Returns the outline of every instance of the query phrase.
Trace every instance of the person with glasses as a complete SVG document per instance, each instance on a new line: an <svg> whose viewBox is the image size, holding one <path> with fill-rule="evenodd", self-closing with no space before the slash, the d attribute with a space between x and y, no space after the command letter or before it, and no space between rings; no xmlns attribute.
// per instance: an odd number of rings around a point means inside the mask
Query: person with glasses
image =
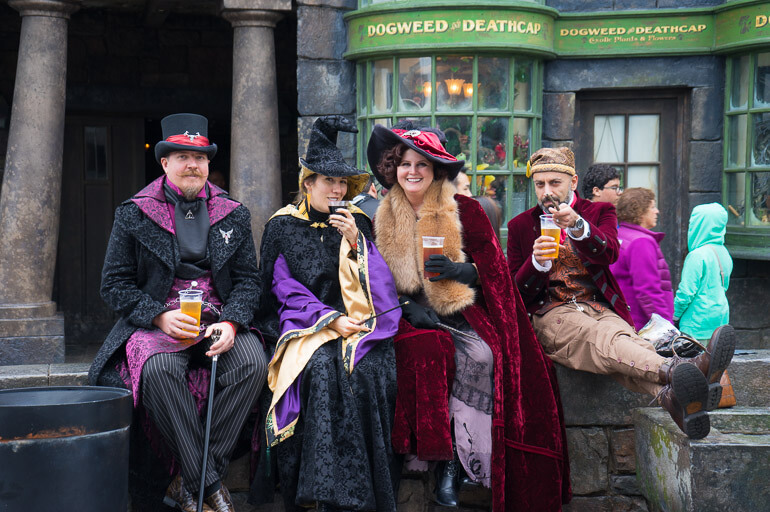
<svg viewBox="0 0 770 512"><path fill-rule="evenodd" d="M589 167L585 174L581 179L582 183L581 190L583 198L593 202L607 202L617 206L618 201L624 189L620 185L620 176L619 172L615 167L605 164L594 164Z"/></svg>

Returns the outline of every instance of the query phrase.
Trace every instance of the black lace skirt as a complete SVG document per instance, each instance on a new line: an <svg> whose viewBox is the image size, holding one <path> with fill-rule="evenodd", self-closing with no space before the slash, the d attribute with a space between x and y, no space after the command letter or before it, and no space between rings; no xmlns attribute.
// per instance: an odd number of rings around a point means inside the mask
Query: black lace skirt
<svg viewBox="0 0 770 512"><path fill-rule="evenodd" d="M302 375L300 416L294 435L270 450L276 454L279 478L286 510L306 510L307 506L318 505L319 510L395 511L402 458L392 451L391 436L397 390L395 354L392 339L382 341L360 360L350 376L345 371L341 354L341 338L321 346L311 358Z"/></svg>

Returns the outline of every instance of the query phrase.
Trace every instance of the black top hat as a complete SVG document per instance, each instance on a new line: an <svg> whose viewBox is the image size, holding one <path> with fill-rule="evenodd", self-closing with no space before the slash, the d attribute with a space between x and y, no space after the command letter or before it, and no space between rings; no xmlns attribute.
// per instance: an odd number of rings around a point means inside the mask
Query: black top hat
<svg viewBox="0 0 770 512"><path fill-rule="evenodd" d="M390 129L380 125L375 125L368 143L367 152L367 158L374 175L383 187L389 188L393 185L379 172L378 168L383 152L392 148L399 144L403 144L424 156L435 165L444 167L447 171L447 179L453 180L464 167L465 161L457 159L445 150L446 137L441 130L429 127L421 127L417 128L409 121L401 121Z"/></svg>
<svg viewBox="0 0 770 512"><path fill-rule="evenodd" d="M180 113L164 117L161 121L162 131L164 139L156 144L155 151L156 160L160 163L161 158L174 151L196 151L205 153L210 160L216 155L217 145L210 142L208 138L208 121L206 117L197 114L185 113Z"/></svg>
<svg viewBox="0 0 770 512"><path fill-rule="evenodd" d="M300 191L302 187L302 183L310 174L315 173L332 177L347 177L355 179L349 180L347 198L351 198L360 193L365 186L369 176L367 172L355 168L346 163L340 150L336 144L339 131L354 133L359 132L351 121L341 115L321 116L314 122L307 148L305 157L299 159L302 169L299 177Z"/></svg>

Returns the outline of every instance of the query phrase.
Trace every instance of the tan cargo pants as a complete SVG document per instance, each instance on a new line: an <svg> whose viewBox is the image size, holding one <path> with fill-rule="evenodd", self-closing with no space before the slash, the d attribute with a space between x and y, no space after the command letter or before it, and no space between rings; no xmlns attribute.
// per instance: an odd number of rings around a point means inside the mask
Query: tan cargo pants
<svg viewBox="0 0 770 512"><path fill-rule="evenodd" d="M652 344L638 336L632 327L611 310L600 313L586 304L580 304L584 311L579 311L575 304L565 304L556 307L542 315L533 315L533 326L538 339L549 357L555 362L572 369L609 375L626 388L633 391L656 395L662 387L659 381L658 371L665 358L657 354Z"/></svg>

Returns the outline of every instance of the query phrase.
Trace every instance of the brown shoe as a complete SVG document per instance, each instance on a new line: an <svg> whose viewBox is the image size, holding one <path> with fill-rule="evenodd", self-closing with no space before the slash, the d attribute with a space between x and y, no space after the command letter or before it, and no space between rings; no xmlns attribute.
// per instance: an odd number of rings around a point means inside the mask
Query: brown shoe
<svg viewBox="0 0 770 512"><path fill-rule="evenodd" d="M175 508L184 512L197 512L197 502L191 493L184 488L181 476L178 474L171 483L167 489L166 494L162 502L170 507ZM214 512L205 502L202 509L205 512Z"/></svg>
<svg viewBox="0 0 770 512"><path fill-rule="evenodd" d="M217 512L236 512L232 502L230 493L222 483L219 489L211 495L205 498L205 503L211 507L211 509Z"/></svg>
<svg viewBox="0 0 770 512"><path fill-rule="evenodd" d="M707 436L710 430L710 421L705 407L709 393L708 385L704 376L694 364L679 364L673 368L670 374L671 378L669 383L665 386L659 395L658 399L662 407L668 411L672 418L689 439L701 439Z"/></svg>
<svg viewBox="0 0 770 512"><path fill-rule="evenodd" d="M695 365L707 379L709 394L705 409L709 411L717 409L722 393L720 382L722 375L729 365L734 354L736 342L734 329L729 325L724 325L715 330L705 351L696 357L689 359L674 358L661 366L660 375L663 383L671 382L668 377L673 369L681 363L689 363Z"/></svg>

